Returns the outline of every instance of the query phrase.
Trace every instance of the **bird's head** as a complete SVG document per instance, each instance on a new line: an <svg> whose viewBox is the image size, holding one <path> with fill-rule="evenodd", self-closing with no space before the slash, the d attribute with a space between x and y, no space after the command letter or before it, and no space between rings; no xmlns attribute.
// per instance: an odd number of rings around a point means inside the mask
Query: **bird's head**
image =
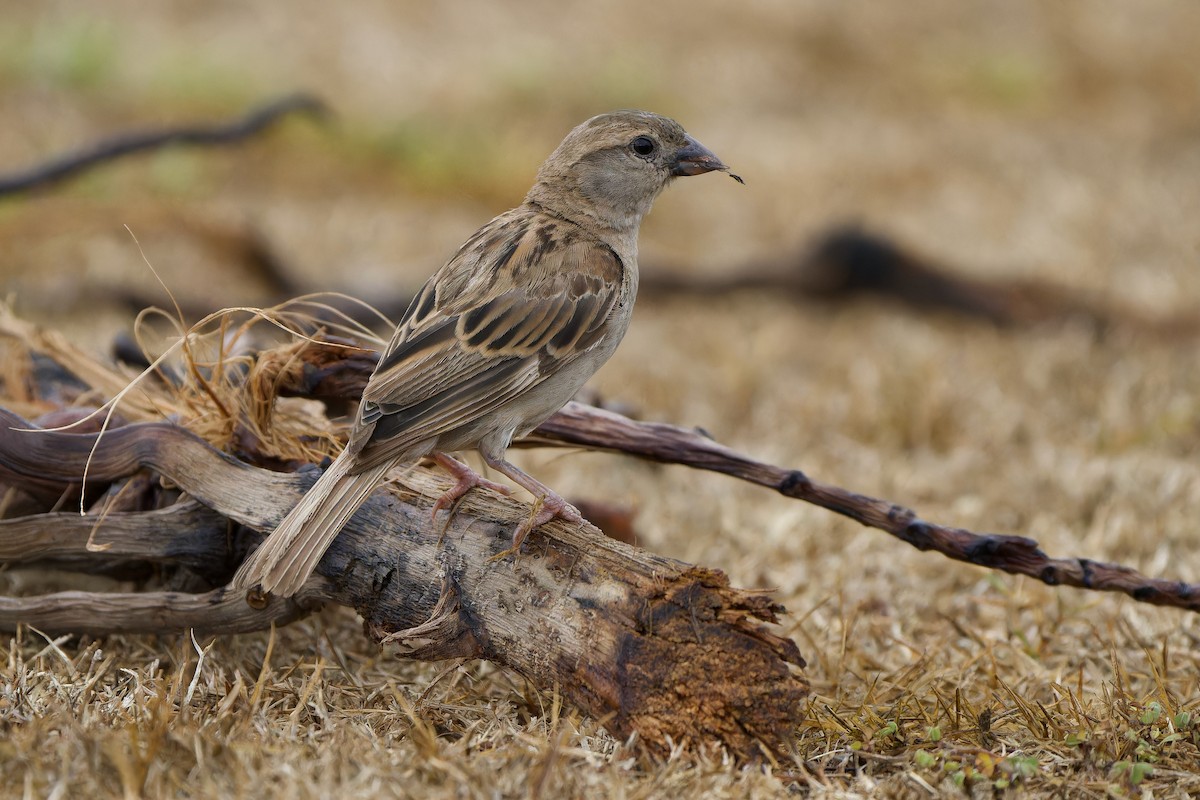
<svg viewBox="0 0 1200 800"><path fill-rule="evenodd" d="M716 171L729 172L729 168L714 154L694 139L673 119L642 111L618 111L593 117L572 130L543 164L528 199L571 219L584 214L599 225L620 231L635 230L657 196L674 178Z"/></svg>

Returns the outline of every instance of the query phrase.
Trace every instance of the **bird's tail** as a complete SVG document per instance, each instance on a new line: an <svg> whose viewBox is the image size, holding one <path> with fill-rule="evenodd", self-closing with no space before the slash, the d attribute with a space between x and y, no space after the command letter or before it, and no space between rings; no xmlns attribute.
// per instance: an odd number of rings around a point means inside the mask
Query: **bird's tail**
<svg viewBox="0 0 1200 800"><path fill-rule="evenodd" d="M320 478L264 542L240 567L232 582L233 589L246 590L257 585L264 591L282 597L293 596L312 573L337 534L381 482L390 465L389 460L358 473L352 473L353 457L345 453L332 463Z"/></svg>

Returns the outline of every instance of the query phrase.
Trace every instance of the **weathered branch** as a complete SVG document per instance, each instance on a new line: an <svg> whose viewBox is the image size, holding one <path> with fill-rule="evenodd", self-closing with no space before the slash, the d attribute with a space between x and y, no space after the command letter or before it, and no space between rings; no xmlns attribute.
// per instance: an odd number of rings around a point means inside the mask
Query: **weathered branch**
<svg viewBox="0 0 1200 800"><path fill-rule="evenodd" d="M19 624L31 625L43 631L103 635L119 632L178 632L193 629L199 632L227 634L258 631L269 628L272 623L282 625L304 616L321 605L320 591L306 588L299 595L288 599L266 598L261 606L251 606L240 596L230 595L220 589L201 594L170 592L115 593L71 591L28 598L0 597L0 628L11 631Z"/></svg>
<svg viewBox="0 0 1200 800"><path fill-rule="evenodd" d="M720 444L695 431L665 424L636 422L604 410L573 403L536 430L528 444L556 442L568 446L581 446L633 455L665 463L681 464L728 475L775 490L784 496L805 501L836 512L867 526L885 531L920 550L932 550L959 561L1034 578L1044 583L1125 594L1140 602L1200 612L1200 585L1148 577L1129 567L1082 558L1052 558L1042 551L1035 540L1022 536L975 533L922 520L909 508L812 480L802 472L759 462Z"/></svg>
<svg viewBox="0 0 1200 800"><path fill-rule="evenodd" d="M14 195L60 182L103 164L128 156L175 145L212 146L234 143L251 137L273 125L283 117L294 114L323 117L327 112L325 105L315 97L305 94L296 94L279 99L253 109L239 120L222 125L188 126L141 132L128 132L75 153L68 154L21 172L0 177L0 197Z"/></svg>
<svg viewBox="0 0 1200 800"><path fill-rule="evenodd" d="M637 422L611 412L573 402L527 437L519 446L558 445L612 451L729 475L842 514L868 527L880 529L921 550L933 550L955 560L1030 577L1047 584L1123 593L1140 602L1200 611L1200 586L1145 576L1132 568L1078 557L1052 558L1042 551L1035 540L1023 536L982 534L925 521L908 508L812 480L801 471L758 462L695 431L668 424ZM306 345L283 384L284 391L331 398L342 392L360 393L375 363L368 352L347 351L347 361L340 362L322 345Z"/></svg>
<svg viewBox="0 0 1200 800"><path fill-rule="evenodd" d="M216 577L228 572L232 557L226 538L230 527L227 518L195 501L184 501L162 508L139 512L111 513L100 516L65 512L38 514L0 521L0 562L16 565L51 561L58 567L91 572L98 564L133 560L186 567L200 574ZM102 526L102 536L95 538Z"/></svg>

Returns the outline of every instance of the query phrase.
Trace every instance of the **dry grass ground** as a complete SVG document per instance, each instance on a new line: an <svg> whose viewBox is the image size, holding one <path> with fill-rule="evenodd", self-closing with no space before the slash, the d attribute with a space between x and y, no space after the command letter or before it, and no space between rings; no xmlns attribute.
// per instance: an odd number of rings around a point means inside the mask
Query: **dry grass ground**
<svg viewBox="0 0 1200 800"><path fill-rule="evenodd" d="M1191 2L921 2L850 8L837 2L518 4L317 3L306 0L265 11L230 3L115 3L84 13L65 3L0 3L0 165L12 169L106 133L146 123L230 116L260 97L302 86L321 92L342 114L338 127L320 132L299 122L235 153L172 152L106 170L53 194L0 204L0 276L21 311L100 349L129 313L103 300L106 286L157 290L122 224L128 223L176 294L214 306L259 302L262 292L179 221L256 225L309 285L374 297L413 289L476 225L520 198L535 166L573 122L610 107L643 106L676 116L748 181L698 180L665 195L644 229L642 262L711 273L790 249L830 224L854 217L977 275L1046 277L1152 315L1194 308L1200 300L1200 74L1194 65L1200 7ZM331 610L268 637L48 639L28 629L0 643L0 796L134 796L724 797L984 794L1013 785L1035 797L1200 793L1200 628L1192 615L991 574L923 553L823 512L712 476L601 455L525 454L533 472L562 491L635 506L644 547L727 570L736 584L776 590L815 687L793 760L741 771L712 754L648 763L549 695L482 664L410 664L378 654L348 614ZM1071 325L1008 331L876 305L812 307L758 294L642 304L626 343L595 384L648 417L704 427L727 444L825 480L915 507L926 518L973 529L1034 535L1050 553L1126 562L1147 573L1200 582L1195 521L1200 514L1200 374L1197 343ZM3 593L33 591L44 578L0 575Z"/></svg>

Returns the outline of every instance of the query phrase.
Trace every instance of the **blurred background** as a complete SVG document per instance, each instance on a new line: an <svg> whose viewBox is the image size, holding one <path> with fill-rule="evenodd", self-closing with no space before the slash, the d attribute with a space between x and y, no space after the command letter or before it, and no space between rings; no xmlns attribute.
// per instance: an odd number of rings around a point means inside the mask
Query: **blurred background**
<svg viewBox="0 0 1200 800"><path fill-rule="evenodd" d="M1192 2L961 2L941 0L846 7L835 2L550 3L367 2L349 8L307 0L269 9L234 3L163 2L151 6L118 0L93 9L70 2L0 3L1 169L8 172L128 129L226 121L280 94L304 89L325 100L337 116L325 127L299 121L230 151L171 150L98 170L37 197L0 206L1 276L26 312L50 318L82 310L96 314L94 284L132 285L154 293L154 284L123 225L129 225L172 290L217 305L254 301L256 292L194 228L253 226L307 286L371 296L412 291L482 221L518 202L541 161L571 126L594 113L635 106L674 116L747 178L745 190L719 180L695 181L664 196L643 232L645 267L708 274L781 257L834 224L855 220L980 275L1045 276L1156 309L1200 294L1194 221L1200 202L1200 79L1193 50L1200 9Z"/></svg>

